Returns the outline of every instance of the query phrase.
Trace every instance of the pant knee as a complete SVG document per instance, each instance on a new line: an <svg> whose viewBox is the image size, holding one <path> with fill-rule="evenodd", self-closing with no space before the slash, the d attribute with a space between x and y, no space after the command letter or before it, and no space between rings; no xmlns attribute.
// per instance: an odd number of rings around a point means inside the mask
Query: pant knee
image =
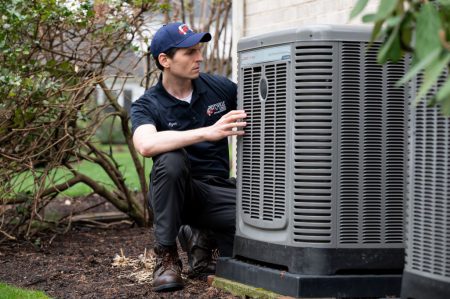
<svg viewBox="0 0 450 299"><path fill-rule="evenodd" d="M173 151L161 154L157 157L155 162L153 166L154 170L153 172L156 176L160 175L164 175L168 180L176 180L180 178L184 178L188 174L190 166L186 151L183 149Z"/></svg>

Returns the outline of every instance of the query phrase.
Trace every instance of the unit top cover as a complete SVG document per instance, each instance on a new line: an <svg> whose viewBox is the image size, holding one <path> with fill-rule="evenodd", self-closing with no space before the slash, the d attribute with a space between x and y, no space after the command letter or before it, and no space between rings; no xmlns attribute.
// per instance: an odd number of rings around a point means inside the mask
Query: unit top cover
<svg viewBox="0 0 450 299"><path fill-rule="evenodd" d="M270 46L302 41L369 41L370 39L372 28L371 26L355 25L307 25L296 28L287 29L243 38L239 40L238 47L238 52L267 46Z"/></svg>

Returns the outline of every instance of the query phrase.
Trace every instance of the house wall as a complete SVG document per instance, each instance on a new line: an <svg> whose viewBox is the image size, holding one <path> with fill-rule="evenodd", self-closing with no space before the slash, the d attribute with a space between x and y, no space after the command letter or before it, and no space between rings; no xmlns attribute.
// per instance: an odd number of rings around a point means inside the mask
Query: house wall
<svg viewBox="0 0 450 299"><path fill-rule="evenodd" d="M285 0L281 1L265 0L244 0L244 29L243 36L250 36L282 29L291 28L306 24L361 24L361 16L350 21L349 18L350 13L358 0ZM365 11L372 12L376 10L379 0L370 0Z"/></svg>

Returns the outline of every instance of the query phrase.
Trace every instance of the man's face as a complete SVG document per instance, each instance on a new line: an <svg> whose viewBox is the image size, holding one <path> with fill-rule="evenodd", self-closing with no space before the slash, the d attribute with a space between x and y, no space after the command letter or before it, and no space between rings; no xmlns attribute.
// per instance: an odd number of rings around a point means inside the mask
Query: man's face
<svg viewBox="0 0 450 299"><path fill-rule="evenodd" d="M172 75L182 78L190 79L194 79L198 77L200 72L200 65L203 60L202 52L202 48L200 44L194 46L189 48L181 48L177 50L173 58L168 58L169 67L168 70Z"/></svg>

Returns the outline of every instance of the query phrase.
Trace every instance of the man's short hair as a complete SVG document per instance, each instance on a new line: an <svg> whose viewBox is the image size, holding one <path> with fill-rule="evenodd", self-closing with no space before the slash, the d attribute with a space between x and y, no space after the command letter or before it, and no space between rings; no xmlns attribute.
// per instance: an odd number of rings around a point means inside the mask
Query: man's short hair
<svg viewBox="0 0 450 299"><path fill-rule="evenodd" d="M175 54L180 48L171 48L164 52L164 54L170 58L173 58ZM156 66L157 66L159 70L164 71L164 67L159 63L159 60L157 56L155 59Z"/></svg>

